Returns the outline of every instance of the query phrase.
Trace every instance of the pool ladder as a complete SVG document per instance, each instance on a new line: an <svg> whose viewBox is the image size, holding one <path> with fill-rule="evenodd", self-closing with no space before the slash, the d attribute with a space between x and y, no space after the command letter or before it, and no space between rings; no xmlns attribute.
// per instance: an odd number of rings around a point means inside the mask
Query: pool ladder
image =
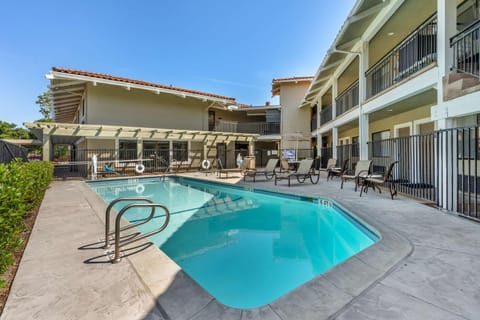
<svg viewBox="0 0 480 320"><path fill-rule="evenodd" d="M121 261L120 252L121 247L146 238L156 234L164 230L168 225L170 218L170 212L166 206L156 203L145 197L124 197L113 200L107 207L105 215L105 243L104 248L107 249L110 247L110 238L113 234L114 236L112 240L115 244L114 249L114 257L112 261L113 263L117 263ZM144 235L136 235L133 237L128 237L124 240L121 240L120 233L146 223L153 219L156 207L165 210L165 221L159 228ZM151 208L150 215L146 219L139 222L121 227L122 218L125 213L132 208ZM115 220L115 230L110 233L110 221L111 211L114 205L120 202L128 202L136 201L141 203L134 203L128 204L121 209L118 213Z"/></svg>

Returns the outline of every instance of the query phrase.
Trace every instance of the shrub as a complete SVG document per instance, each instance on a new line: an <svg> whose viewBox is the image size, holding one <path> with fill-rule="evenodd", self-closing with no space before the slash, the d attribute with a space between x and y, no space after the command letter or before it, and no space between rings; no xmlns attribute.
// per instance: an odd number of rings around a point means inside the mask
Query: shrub
<svg viewBox="0 0 480 320"><path fill-rule="evenodd" d="M35 210L40 204L53 176L53 167L51 163L47 162L12 162L8 164L0 164L0 274L4 273L7 267L13 263L14 251L22 242L20 235L25 228L24 217Z"/></svg>

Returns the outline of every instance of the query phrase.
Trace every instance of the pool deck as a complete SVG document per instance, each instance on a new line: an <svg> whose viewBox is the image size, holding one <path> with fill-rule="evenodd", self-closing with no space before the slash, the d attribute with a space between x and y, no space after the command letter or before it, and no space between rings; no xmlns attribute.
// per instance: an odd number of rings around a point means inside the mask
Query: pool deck
<svg viewBox="0 0 480 320"><path fill-rule="evenodd" d="M264 307L248 310L228 308L219 303L192 280L172 261L154 246L144 247L142 251L124 258L117 264L109 264L106 250L99 248L103 232L103 217L106 204L81 181L55 181L47 192L0 320L22 319L255 319L479 319L480 310L480 224L432 208L403 197L391 200L389 195L370 192L361 198L353 189L352 183L347 183L342 191L338 180L327 182L323 175L318 185L292 183L290 188L281 180L276 188L272 181L243 182L238 179L219 179L193 172L189 176L276 190L331 198L356 215L378 231L383 236L379 242L338 266Z"/></svg>

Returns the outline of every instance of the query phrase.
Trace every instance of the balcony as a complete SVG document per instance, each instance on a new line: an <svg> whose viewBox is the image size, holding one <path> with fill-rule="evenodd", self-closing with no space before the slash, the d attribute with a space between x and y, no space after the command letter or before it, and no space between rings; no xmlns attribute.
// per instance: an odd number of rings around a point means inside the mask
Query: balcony
<svg viewBox="0 0 480 320"><path fill-rule="evenodd" d="M437 21L436 16L432 16L391 51L366 72L367 84L367 98L370 98L393 86L411 75L437 61Z"/></svg>
<svg viewBox="0 0 480 320"><path fill-rule="evenodd" d="M359 103L359 84L358 79L344 91L336 99L336 117L337 117L358 105Z"/></svg>
<svg viewBox="0 0 480 320"><path fill-rule="evenodd" d="M280 134L280 122L243 122L229 121L219 120L215 122L215 126L213 131L222 132L242 133L246 133L264 135L269 135Z"/></svg>
<svg viewBox="0 0 480 320"><path fill-rule="evenodd" d="M329 106L323 107L321 111L320 112L320 125L322 125L332 120L332 107L330 104Z"/></svg>
<svg viewBox="0 0 480 320"><path fill-rule="evenodd" d="M480 32L480 20L477 20L462 31L450 39L450 45L453 50L453 63L452 68L454 71L464 73L475 77L480 78L479 66L480 44L479 46Z"/></svg>

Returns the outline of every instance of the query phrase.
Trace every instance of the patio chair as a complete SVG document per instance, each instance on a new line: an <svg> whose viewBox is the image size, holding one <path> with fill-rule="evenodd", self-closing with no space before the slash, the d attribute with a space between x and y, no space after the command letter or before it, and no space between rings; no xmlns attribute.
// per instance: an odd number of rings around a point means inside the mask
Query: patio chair
<svg viewBox="0 0 480 320"><path fill-rule="evenodd" d="M235 168L227 169L224 168L220 159L217 159L217 176L218 178L222 178L222 174L225 174L225 178L228 178L228 174L231 173L239 173L243 175L249 167L251 159L244 159L244 160L239 168Z"/></svg>
<svg viewBox="0 0 480 320"><path fill-rule="evenodd" d="M327 176L328 176L328 172L332 169L335 168L337 161L337 159L333 158L329 158L327 162L327 166L324 168L320 168L319 171L322 172L327 172Z"/></svg>
<svg viewBox="0 0 480 320"><path fill-rule="evenodd" d="M361 189L360 196L361 196L363 192L367 193L369 187L376 188L381 192L379 185L388 185L389 190L392 200L397 193L395 182L393 178L393 174L392 174L394 166L399 162L395 161L390 164L386 172L383 177L376 175L372 174L366 177L363 181Z"/></svg>
<svg viewBox="0 0 480 320"><path fill-rule="evenodd" d="M372 161L370 160L359 160L356 164L354 173L355 174L351 175L344 173L341 177L341 189L343 189L343 185L345 181L350 180L354 180L355 184L355 191L357 191L358 187L361 183L360 179L367 177L370 172L370 169Z"/></svg>
<svg viewBox="0 0 480 320"><path fill-rule="evenodd" d="M249 170L248 168L245 172L244 177L244 181L246 181L246 177L253 177L253 182L255 182L257 173L258 174L264 174L266 179L270 180L274 177L275 173L275 170L279 160L276 158L271 158L267 163L265 168L261 169L255 169Z"/></svg>
<svg viewBox="0 0 480 320"><path fill-rule="evenodd" d="M290 167L289 164L288 159L282 159L280 162L280 172L288 172L290 171Z"/></svg>
<svg viewBox="0 0 480 320"><path fill-rule="evenodd" d="M341 177L348 169L349 159L347 158L344 162L342 166L343 167L332 168L328 171L327 180L328 181L329 179L333 179L333 177Z"/></svg>
<svg viewBox="0 0 480 320"><path fill-rule="evenodd" d="M295 172L283 172L275 173L275 185L277 185L278 180L288 179L288 184L289 188L291 184L291 178L295 177L299 183L304 183L307 178L309 178L312 184L317 184L319 180L319 174L315 173L315 171L312 167L313 159L304 159L300 161L298 168Z"/></svg>

